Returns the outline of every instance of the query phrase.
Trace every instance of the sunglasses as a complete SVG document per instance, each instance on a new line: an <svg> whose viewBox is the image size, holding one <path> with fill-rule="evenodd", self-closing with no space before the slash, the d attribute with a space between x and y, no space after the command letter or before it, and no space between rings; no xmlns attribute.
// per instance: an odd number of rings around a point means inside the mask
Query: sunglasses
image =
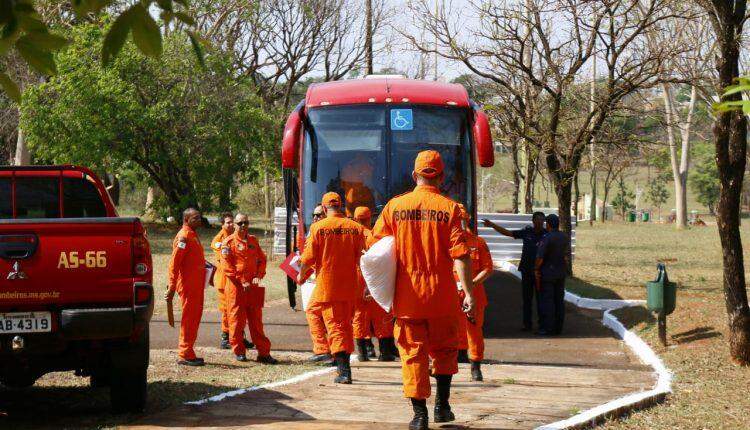
<svg viewBox="0 0 750 430"><path fill-rule="evenodd" d="M313 217L321 217L324 215L321 213L315 213L314 212Z"/></svg>
<svg viewBox="0 0 750 430"><path fill-rule="evenodd" d="M247 221L244 221L236 223L238 226L245 226L249 225L249 222Z"/></svg>

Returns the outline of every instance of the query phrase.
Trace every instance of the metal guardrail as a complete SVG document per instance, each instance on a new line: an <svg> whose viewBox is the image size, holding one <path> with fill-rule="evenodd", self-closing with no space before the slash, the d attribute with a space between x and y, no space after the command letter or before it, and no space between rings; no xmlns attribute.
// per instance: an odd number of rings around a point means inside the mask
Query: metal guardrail
<svg viewBox="0 0 750 430"><path fill-rule="evenodd" d="M478 233L487 243L494 261L503 261L520 260L523 245L521 240L517 240L504 236L489 228L481 226L481 220L486 218L507 229L521 229L531 224L532 214L484 213L478 213L479 226ZM274 244L273 251L274 255L285 255L286 219L286 207L276 207L274 213ZM576 223L573 219L573 227L571 245L574 256L576 242L575 229ZM293 225L297 225L297 214L294 215ZM544 212L553 213L557 210L542 210Z"/></svg>

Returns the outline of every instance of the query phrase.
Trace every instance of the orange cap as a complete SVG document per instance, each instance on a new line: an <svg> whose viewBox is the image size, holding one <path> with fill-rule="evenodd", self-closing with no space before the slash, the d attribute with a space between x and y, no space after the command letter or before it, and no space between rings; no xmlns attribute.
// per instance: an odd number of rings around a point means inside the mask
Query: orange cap
<svg viewBox="0 0 750 430"><path fill-rule="evenodd" d="M329 192L324 194L322 198L321 203L324 207L341 207L341 199L338 193L334 192Z"/></svg>
<svg viewBox="0 0 750 430"><path fill-rule="evenodd" d="M414 170L417 174L423 177L430 178L436 177L442 173L444 169L444 165L441 157L438 151L430 150L419 152L416 158Z"/></svg>
<svg viewBox="0 0 750 430"><path fill-rule="evenodd" d="M355 209L354 214L354 219L361 220L370 219L371 217L371 212L369 208L365 206L360 206Z"/></svg>

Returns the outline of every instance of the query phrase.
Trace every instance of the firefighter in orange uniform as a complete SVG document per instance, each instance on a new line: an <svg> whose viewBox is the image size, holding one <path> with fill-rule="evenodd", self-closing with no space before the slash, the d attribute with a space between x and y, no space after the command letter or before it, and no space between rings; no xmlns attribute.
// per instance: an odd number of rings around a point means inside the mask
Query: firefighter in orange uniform
<svg viewBox="0 0 750 430"><path fill-rule="evenodd" d="M309 361L315 363L332 361L333 357L331 356L327 333L322 314L322 307L311 300L305 312L313 345L313 354ZM325 218L325 210L322 205L318 205L313 209L312 224Z"/></svg>
<svg viewBox="0 0 750 430"><path fill-rule="evenodd" d="M360 290L356 304L353 321L354 335L357 342L358 360L363 361L369 361L367 344L367 340L373 333L378 340L379 348L378 361L388 362L396 360L393 352L395 345L393 337L393 316L385 312L369 294L366 283L360 272L359 276ZM354 211L354 220L363 225L366 246L374 241L371 231L371 210L365 206L359 206Z"/></svg>
<svg viewBox="0 0 750 430"><path fill-rule="evenodd" d="M234 232L234 216L230 213L223 213L221 216L221 229L214 237L211 243L211 247L215 253L217 270L214 275L214 283L217 293L218 305L221 316L221 332L220 349L229 349L229 330L225 299L224 295L225 279L222 267L221 256L221 248L223 240Z"/></svg>
<svg viewBox="0 0 750 430"><path fill-rule="evenodd" d="M171 302L176 291L181 300L182 313L180 325L179 348L179 359L178 364L192 366L204 366L204 359L196 357L194 347L203 311L205 279L206 274L204 250L199 240L196 230L201 224L201 213L193 208L188 208L183 213L183 225L173 241L173 249L168 271L168 288L164 298Z"/></svg>
<svg viewBox="0 0 750 430"><path fill-rule="evenodd" d="M238 361L246 361L246 347L243 336L245 324L249 329L251 340L255 345L258 353L256 361L267 364L276 364L277 360L270 356L271 343L264 333L262 318L265 288L259 286L260 281L265 275L267 258L254 235L248 234L249 222L247 216L243 214L237 214L235 218L235 232L223 241L221 250L223 269L226 278L225 293L229 322L229 335L231 347Z"/></svg>
<svg viewBox="0 0 750 430"><path fill-rule="evenodd" d="M344 217L341 198L336 192L329 192L324 195L321 203L326 209L327 217L311 226L310 234L301 257L300 275L296 281L301 284L304 280L304 275L314 266L316 274L316 286L311 299L320 305L328 336L330 349L335 358L338 371L335 383L352 384L350 356L354 349L352 321L353 309L359 291L357 270L360 257L365 246L363 228L356 222Z"/></svg>
<svg viewBox="0 0 750 430"><path fill-rule="evenodd" d="M470 254L462 226L460 209L457 203L440 194L439 186L442 182L444 166L438 151L421 151L416 157L413 177L417 185L413 191L391 199L382 211L373 231L376 240L390 235L395 238L397 269L394 299L395 336L402 363L403 388L405 396L411 399L414 416L408 427L412 430L428 430L428 415L426 400L431 394L430 373L438 380L434 412L434 422L449 422L455 420L449 401L452 376L458 372L457 354L460 311L455 304L458 300L458 292L453 273L455 268L465 295L463 310L469 314L473 311L473 302Z"/></svg>
<svg viewBox="0 0 750 430"><path fill-rule="evenodd" d="M483 376L481 370L481 363L484 358L484 340L483 333L484 313L488 303L483 282L492 275L494 269L491 255L487 244L484 239L473 233L469 227L470 215L461 204L461 211L468 245L470 249L472 270L474 274L473 283L474 304L475 308L472 318L460 318L459 343L459 362L471 362L471 381L483 381ZM464 295L459 291L459 307ZM467 358L462 360L462 354Z"/></svg>

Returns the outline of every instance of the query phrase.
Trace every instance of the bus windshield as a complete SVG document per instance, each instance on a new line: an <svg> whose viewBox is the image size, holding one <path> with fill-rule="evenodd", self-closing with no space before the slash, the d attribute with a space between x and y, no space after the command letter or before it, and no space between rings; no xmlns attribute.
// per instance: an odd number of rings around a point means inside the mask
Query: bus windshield
<svg viewBox="0 0 750 430"><path fill-rule="evenodd" d="M308 110L302 172L304 206L302 210L306 231L310 224L313 210L325 192L336 191L342 196L348 217L359 206L368 206L376 217L391 197L411 190L414 186L412 175L414 160L418 152L429 149L439 151L445 164L445 179L441 187L443 194L466 205L469 211L473 209L473 163L466 111L462 109L433 106L411 106L360 105L354 106L320 107Z"/></svg>

